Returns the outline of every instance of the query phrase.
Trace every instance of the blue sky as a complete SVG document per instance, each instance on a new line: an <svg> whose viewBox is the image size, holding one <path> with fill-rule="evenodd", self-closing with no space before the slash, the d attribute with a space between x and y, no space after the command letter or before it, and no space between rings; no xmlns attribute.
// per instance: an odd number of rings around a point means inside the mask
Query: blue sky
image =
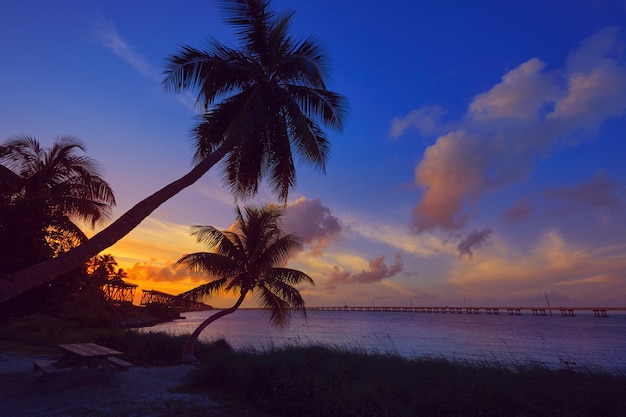
<svg viewBox="0 0 626 417"><path fill-rule="evenodd" d="M307 304L446 305L543 305L547 292L553 305L626 305L626 169L624 164L626 123L626 0L485 2L442 1L431 4L402 0L380 3L322 0L315 2L273 1L273 10L294 10L292 34L315 34L323 43L333 65L328 87L348 97L351 112L343 135L332 133L332 152L325 176L301 166L287 212L286 224L306 241L305 248L290 263L313 276L317 286L301 288ZM214 1L165 2L79 1L4 1L0 7L0 52L2 57L0 139L28 133L48 145L58 135L73 135L84 141L90 155L99 160L118 200L115 216L188 170L193 152L188 138L193 119L193 96L167 93L160 87L165 58L183 44L201 47L209 36L236 45ZM224 191L217 170L161 207L135 231L109 250L142 288L178 292L198 284L198 278L170 267L182 254L202 249L188 235L192 223L227 228L234 218L232 197ZM271 203L274 197L263 188L254 203ZM230 300L211 300L217 306Z"/></svg>

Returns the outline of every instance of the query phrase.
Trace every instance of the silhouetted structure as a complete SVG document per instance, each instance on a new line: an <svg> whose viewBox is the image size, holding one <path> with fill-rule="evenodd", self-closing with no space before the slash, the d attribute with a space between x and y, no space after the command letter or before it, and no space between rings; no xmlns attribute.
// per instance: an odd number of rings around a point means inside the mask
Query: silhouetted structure
<svg viewBox="0 0 626 417"><path fill-rule="evenodd" d="M142 290L143 292L141 300L141 306L147 306L156 304L166 306L171 309L175 310L179 312L208 310L213 309L213 307L204 303L192 301L179 296L166 293L154 290Z"/></svg>
<svg viewBox="0 0 626 417"><path fill-rule="evenodd" d="M137 289L137 284L128 283L124 281L119 277L115 277L111 279L102 287L106 301L120 302L127 302L132 304L134 297L136 287Z"/></svg>

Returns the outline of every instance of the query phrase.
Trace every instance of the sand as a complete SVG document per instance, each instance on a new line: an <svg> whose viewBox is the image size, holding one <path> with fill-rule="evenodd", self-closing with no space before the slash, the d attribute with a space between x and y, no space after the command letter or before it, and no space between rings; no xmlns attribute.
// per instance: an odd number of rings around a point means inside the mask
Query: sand
<svg viewBox="0 0 626 417"><path fill-rule="evenodd" d="M205 413L218 405L205 394L190 394L173 392L193 368L189 365L183 365L164 367L134 367L125 372L117 373L119 387L109 386L104 378L84 378L70 384L64 389L60 391L53 389L55 384L36 382L38 374L33 373L33 360L46 358L21 356L13 353L0 352L0 417L76 417L89 416L106 417L111 416L140 417L156 417L167 416L170 409L181 410L181 406L185 412L177 414L188 415Z"/></svg>

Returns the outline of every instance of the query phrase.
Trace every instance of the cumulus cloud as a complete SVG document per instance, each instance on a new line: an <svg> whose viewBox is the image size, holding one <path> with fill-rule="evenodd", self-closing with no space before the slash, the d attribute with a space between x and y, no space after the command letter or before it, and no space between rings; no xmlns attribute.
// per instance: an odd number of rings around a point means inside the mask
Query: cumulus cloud
<svg viewBox="0 0 626 417"><path fill-rule="evenodd" d="M539 116L539 110L547 103L554 102L561 94L560 90L554 83L554 75L543 72L545 64L537 58L532 58L506 74L502 78L502 82L496 85L488 92L477 95L469 107L469 112L475 119L493 119L504 118L533 120Z"/></svg>
<svg viewBox="0 0 626 417"><path fill-rule="evenodd" d="M386 256L380 256L369 261L369 270L363 270L358 273L354 273L347 271L335 266L328 283L331 286L339 284L353 284L360 283L367 284L379 282L386 278L393 276L403 271L404 265L400 254L396 254L394 258L394 263L389 267L384 261Z"/></svg>
<svg viewBox="0 0 626 417"><path fill-rule="evenodd" d="M481 231L475 230L469 233L466 237L462 238L461 242L457 246L458 251L460 256L466 255L470 258L473 254L472 250L484 244L489 238L492 232L492 229L486 229Z"/></svg>
<svg viewBox="0 0 626 417"><path fill-rule="evenodd" d="M623 207L626 196L626 187L620 183L612 180L604 173L599 173L585 183L575 186L546 190L544 194L548 197L562 200L567 202L584 204L596 208L610 209Z"/></svg>
<svg viewBox="0 0 626 417"><path fill-rule="evenodd" d="M425 192L413 211L412 228L416 233L437 229L455 231L465 226L473 208L483 194L526 179L531 172L536 157L548 157L555 146L564 144L575 145L580 132L592 131L609 118L624 115L626 111L626 68L619 31L610 27L595 34L584 41L570 55L564 68L548 71L546 64L536 57L530 59L505 74L500 82L487 91L474 97L465 116L454 125L455 129L439 136L434 144L427 148L415 171L415 181ZM393 119L391 133L397 135L403 133L410 126L419 130L421 121L430 113L422 108L415 111L414 116L401 119Z"/></svg>
<svg viewBox="0 0 626 417"><path fill-rule="evenodd" d="M416 182L426 189L423 199L413 210L413 216L412 229L418 233L436 226L451 230L458 229L465 225L467 218L467 214L462 212L465 200L477 198L485 187L485 180L484 172L487 163L480 138L465 131L457 131L438 138L436 144L426 149L423 159L416 170Z"/></svg>
<svg viewBox="0 0 626 417"><path fill-rule="evenodd" d="M332 214L330 208L323 205L320 199L316 199L310 200L302 196L292 204L288 205L284 211L283 222L284 231L294 234L300 238L305 246L310 248L311 255L319 255L327 247L329 243L341 233L342 229L339 219Z"/></svg>
<svg viewBox="0 0 626 417"><path fill-rule="evenodd" d="M626 107L626 72L620 55L623 47L617 40L619 30L615 28L609 28L595 34L587 39L581 44L581 48L570 55L567 63L568 77L567 95L556 104L554 112L549 115L553 118L571 119L576 117L576 124L582 124L593 127L609 116L617 116L623 114Z"/></svg>

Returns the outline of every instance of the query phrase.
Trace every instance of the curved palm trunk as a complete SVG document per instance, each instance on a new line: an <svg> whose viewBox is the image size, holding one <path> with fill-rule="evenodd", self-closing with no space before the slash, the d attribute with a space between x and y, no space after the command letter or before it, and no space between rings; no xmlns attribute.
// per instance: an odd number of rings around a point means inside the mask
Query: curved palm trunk
<svg viewBox="0 0 626 417"><path fill-rule="evenodd" d="M220 311L210 316L195 329L188 339L183 349L181 357L181 363L198 365L200 362L194 355L195 344L200 334L209 324L222 317L235 312L243 302L247 292L243 291L240 296L232 307Z"/></svg>
<svg viewBox="0 0 626 417"><path fill-rule="evenodd" d="M227 154L228 150L222 147L198 164L184 176L164 187L138 203L110 225L77 247L56 257L17 272L0 276L0 304L28 290L51 281L83 265L86 261L112 245L125 236L136 227L157 208L172 197L197 181Z"/></svg>

